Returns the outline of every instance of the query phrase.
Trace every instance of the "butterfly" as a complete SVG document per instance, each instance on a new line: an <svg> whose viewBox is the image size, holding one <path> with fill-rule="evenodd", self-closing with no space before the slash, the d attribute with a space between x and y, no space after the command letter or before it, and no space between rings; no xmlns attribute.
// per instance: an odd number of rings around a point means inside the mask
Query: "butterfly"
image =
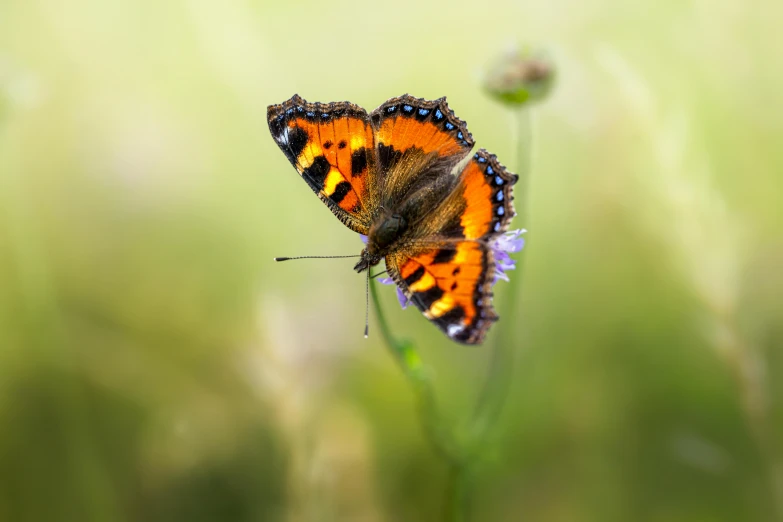
<svg viewBox="0 0 783 522"><path fill-rule="evenodd" d="M386 271L406 297L453 341L469 344L479 344L498 317L492 306L492 287L496 279L498 255L495 245L514 216L512 188L518 178L497 161L497 157L482 148L467 159L475 143L464 121L456 117L443 98L430 101L406 95L390 99L368 114L361 106L349 102L309 103L297 95L285 102L267 107L270 135L307 184L346 227L368 238L354 269L360 273L385 260Z"/></svg>

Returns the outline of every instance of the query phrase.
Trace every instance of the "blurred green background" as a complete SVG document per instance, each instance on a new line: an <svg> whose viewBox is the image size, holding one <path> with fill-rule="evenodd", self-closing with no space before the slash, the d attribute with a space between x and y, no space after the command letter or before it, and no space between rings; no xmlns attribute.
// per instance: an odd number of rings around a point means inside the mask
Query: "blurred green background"
<svg viewBox="0 0 783 522"><path fill-rule="evenodd" d="M403 92L430 99L445 95L478 141L515 170L513 115L482 93L482 70L506 48L519 42L543 44L557 64L558 80L550 99L536 108L529 220L514 225L529 229L520 317L504 317L493 329L511 328L517 356L507 404L474 470L471 521L776 521L783 517L783 299L783 189L783 54L780 37L783 3L763 0L479 2L208 1L4 0L0 3L0 521L434 521L442 511L447 469L422 436L413 395L371 323L370 340L363 339L364 280L351 271L351 259L274 264L272 256L358 253L362 244L310 193L268 134L265 107L298 93L310 101L350 100L370 109ZM379 289L396 335L416 340L448 420L458 424L470 411L485 374L490 348L453 345L413 309L399 310L391 287Z"/></svg>

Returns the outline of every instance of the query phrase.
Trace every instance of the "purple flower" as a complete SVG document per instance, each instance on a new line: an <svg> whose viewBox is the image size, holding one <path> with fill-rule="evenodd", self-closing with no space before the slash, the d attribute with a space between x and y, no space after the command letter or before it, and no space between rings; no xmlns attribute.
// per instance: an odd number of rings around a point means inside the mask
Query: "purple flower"
<svg viewBox="0 0 783 522"><path fill-rule="evenodd" d="M510 281L506 272L515 268L516 261L511 258L509 254L518 252L524 247L525 240L520 236L527 231L524 229L519 229L506 232L493 240L490 244L494 254L496 263L495 270L495 284L499 279Z"/></svg>
<svg viewBox="0 0 783 522"><path fill-rule="evenodd" d="M399 286L395 289L397 290L397 295L400 305L404 310L408 306L410 302L406 295L403 292ZM378 278L378 282L382 284L391 285L395 285L394 280L390 277L385 277L381 278Z"/></svg>

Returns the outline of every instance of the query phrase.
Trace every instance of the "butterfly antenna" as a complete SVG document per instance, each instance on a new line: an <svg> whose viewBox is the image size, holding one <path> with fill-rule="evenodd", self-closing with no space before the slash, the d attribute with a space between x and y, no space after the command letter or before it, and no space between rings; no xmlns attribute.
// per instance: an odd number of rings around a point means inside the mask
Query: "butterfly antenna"
<svg viewBox="0 0 783 522"><path fill-rule="evenodd" d="M370 270L367 270L366 287L366 307L365 322L364 337L368 339L369 321L369 294L370 274Z"/></svg>
<svg viewBox="0 0 783 522"><path fill-rule="evenodd" d="M350 258L361 257L360 253L359 255L351 255L329 256L308 256L286 257L275 257L274 261L280 262L284 261L302 259L325 259L346 258Z"/></svg>

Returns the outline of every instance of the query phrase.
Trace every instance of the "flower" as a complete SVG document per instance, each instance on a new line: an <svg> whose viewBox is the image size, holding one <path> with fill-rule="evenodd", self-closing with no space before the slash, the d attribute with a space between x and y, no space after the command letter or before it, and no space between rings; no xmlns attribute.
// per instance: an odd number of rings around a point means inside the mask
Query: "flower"
<svg viewBox="0 0 783 522"><path fill-rule="evenodd" d="M547 97L554 83L555 71L554 63L546 52L541 49L533 49L512 47L491 65L484 78L484 87L488 94L500 102L514 106L520 106L541 101Z"/></svg>
<svg viewBox="0 0 783 522"><path fill-rule="evenodd" d="M518 230L508 231L496 238L490 243L490 247L493 251L496 263L495 270L495 278L493 284L500 280L510 281L506 271L515 269L516 261L511 258L509 254L521 251L524 246L525 240L520 236L527 231L524 229L516 229ZM396 288L398 300L401 306L404 310L410 303L410 301L399 286ZM395 285L394 280L390 277L377 278L379 283L387 285ZM367 241L367 235L360 234L361 239L366 245Z"/></svg>
<svg viewBox="0 0 783 522"><path fill-rule="evenodd" d="M509 277L505 272L515 268L516 261L510 257L510 253L519 252L524 246L525 240L520 236L527 231L524 229L516 229L518 230L508 231L498 237L491 242L490 246L494 254L496 263L495 270L495 283L501 279L509 282Z"/></svg>
<svg viewBox="0 0 783 522"><path fill-rule="evenodd" d="M410 304L410 300L408 298L404 293L398 285L397 289L396 287L398 300L403 310ZM391 285L395 285L394 280L390 277L378 278L378 281L382 284Z"/></svg>

